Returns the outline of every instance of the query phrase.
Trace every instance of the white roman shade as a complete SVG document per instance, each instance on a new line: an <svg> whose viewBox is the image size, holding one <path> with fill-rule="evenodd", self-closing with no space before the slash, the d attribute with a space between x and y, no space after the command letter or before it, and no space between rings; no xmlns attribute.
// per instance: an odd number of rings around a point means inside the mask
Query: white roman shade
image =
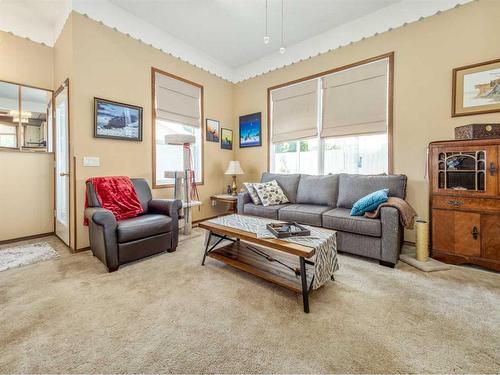
<svg viewBox="0 0 500 375"><path fill-rule="evenodd" d="M272 107L272 142L277 143L313 137L317 136L317 116L318 94L318 84L317 80L312 80L289 86L271 91Z"/></svg>
<svg viewBox="0 0 500 375"><path fill-rule="evenodd" d="M389 59L379 61L362 65L351 69L345 70L328 75L322 78L323 90L323 113L321 137L328 137L387 132L388 74Z"/></svg>
<svg viewBox="0 0 500 375"><path fill-rule="evenodd" d="M156 119L174 122L197 127L201 127L201 88L192 84L171 77L160 73L155 73L156 113Z"/></svg>

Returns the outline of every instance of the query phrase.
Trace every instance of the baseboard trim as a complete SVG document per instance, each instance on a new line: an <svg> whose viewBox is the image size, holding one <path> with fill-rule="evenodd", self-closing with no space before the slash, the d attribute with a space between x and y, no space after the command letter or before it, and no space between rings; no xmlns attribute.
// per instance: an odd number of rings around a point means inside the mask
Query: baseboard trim
<svg viewBox="0 0 500 375"><path fill-rule="evenodd" d="M214 215L216 216L212 216L196 220L191 223L194 225L204 221L209 220L216 218L220 216L223 216L221 215Z"/></svg>
<svg viewBox="0 0 500 375"><path fill-rule="evenodd" d="M90 246L85 247L81 248L75 250L74 253L77 253L85 251L90 250Z"/></svg>
<svg viewBox="0 0 500 375"><path fill-rule="evenodd" d="M0 241L0 245L12 243L17 242L34 239L49 236L51 236L55 235L55 232L47 232L49 233L45 233L27 236L17 238L6 240Z"/></svg>

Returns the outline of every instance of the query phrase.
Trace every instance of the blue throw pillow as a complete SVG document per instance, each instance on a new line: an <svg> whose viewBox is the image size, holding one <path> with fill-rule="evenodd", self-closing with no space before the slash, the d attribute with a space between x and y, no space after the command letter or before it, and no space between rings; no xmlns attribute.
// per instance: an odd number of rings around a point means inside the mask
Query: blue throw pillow
<svg viewBox="0 0 500 375"><path fill-rule="evenodd" d="M386 202L388 199L388 195L389 189L384 189L373 192L367 195L355 202L350 212L351 216L362 216L365 212L369 212L373 211L382 203Z"/></svg>

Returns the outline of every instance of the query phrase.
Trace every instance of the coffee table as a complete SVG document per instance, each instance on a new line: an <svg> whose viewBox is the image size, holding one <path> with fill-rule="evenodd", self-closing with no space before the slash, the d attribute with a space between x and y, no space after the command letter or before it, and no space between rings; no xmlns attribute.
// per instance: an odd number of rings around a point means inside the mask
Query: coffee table
<svg viewBox="0 0 500 375"><path fill-rule="evenodd" d="M209 231L208 238L202 262L203 266L207 257L212 258L286 288L302 295L304 312L309 314L309 296L312 289L314 277L314 263L311 259L316 251L312 248L274 238L257 238L256 234L238 229L210 222L210 221L199 222L199 227ZM229 244L216 248L223 240L229 240ZM213 237L217 238L214 244L210 244Z"/></svg>

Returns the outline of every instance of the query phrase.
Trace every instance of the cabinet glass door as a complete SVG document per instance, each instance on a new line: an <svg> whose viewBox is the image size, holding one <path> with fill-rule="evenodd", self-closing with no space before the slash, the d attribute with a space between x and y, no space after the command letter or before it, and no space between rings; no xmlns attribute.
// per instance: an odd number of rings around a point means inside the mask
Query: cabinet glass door
<svg viewBox="0 0 500 375"><path fill-rule="evenodd" d="M489 195L496 194L498 186L498 170L497 161L498 151L497 147L486 146L482 148L461 147L445 148L437 149L434 154L433 162L435 166L434 185L434 190L445 190L448 192L452 191L455 193L477 193Z"/></svg>

